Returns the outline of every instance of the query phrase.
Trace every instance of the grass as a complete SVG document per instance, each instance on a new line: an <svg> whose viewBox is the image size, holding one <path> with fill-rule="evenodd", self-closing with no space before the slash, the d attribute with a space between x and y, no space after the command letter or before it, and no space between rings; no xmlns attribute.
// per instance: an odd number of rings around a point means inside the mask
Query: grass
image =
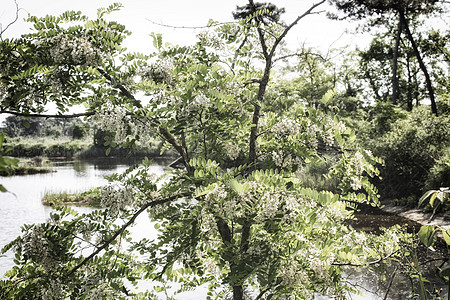
<svg viewBox="0 0 450 300"><path fill-rule="evenodd" d="M46 193L42 199L42 204L49 206L62 206L64 205L100 207L101 202L100 195L100 189L98 186L87 191L78 193L56 192L58 193Z"/></svg>
<svg viewBox="0 0 450 300"><path fill-rule="evenodd" d="M8 176L23 175L40 174L54 172L53 170L49 168L50 163L47 159L40 157L35 157L31 158L20 158L17 166L12 167L9 171L0 171L0 176Z"/></svg>

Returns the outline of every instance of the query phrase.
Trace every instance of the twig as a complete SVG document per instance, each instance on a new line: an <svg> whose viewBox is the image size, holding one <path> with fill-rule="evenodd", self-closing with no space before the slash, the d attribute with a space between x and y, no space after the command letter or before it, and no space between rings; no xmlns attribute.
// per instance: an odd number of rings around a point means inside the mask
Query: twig
<svg viewBox="0 0 450 300"><path fill-rule="evenodd" d="M388 296L390 290L394 279L397 273L398 267L397 265L393 273L388 286L387 289L387 290L383 299L384 300L386 300Z"/></svg>
<svg viewBox="0 0 450 300"><path fill-rule="evenodd" d="M215 27L227 24L237 23L234 21L224 22L220 22L215 24L200 26L179 26L169 25L158 22L153 21L147 18L145 19L155 25L157 25L163 27L171 28L176 29L198 29Z"/></svg>
<svg viewBox="0 0 450 300"><path fill-rule="evenodd" d="M0 40L3 41L3 37L2 36L5 31L12 25L16 22L17 22L19 14L19 11L23 10L21 7L20 9L16 0L14 0L14 1L16 8L16 12L15 19L6 26L5 29L1 29L1 27L1 23L0 26L1 31L0 32Z"/></svg>

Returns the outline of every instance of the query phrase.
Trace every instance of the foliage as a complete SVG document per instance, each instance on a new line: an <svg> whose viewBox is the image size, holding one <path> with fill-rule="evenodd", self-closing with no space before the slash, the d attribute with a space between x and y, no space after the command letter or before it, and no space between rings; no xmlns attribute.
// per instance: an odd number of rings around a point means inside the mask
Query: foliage
<svg viewBox="0 0 450 300"><path fill-rule="evenodd" d="M391 125L391 130L377 140L372 144L374 153L384 159L385 165L381 170L381 176L383 180L380 187L384 196L389 197L400 197L410 195L420 196L425 189L426 179L430 176L430 171L443 154L450 142L450 138L446 132L450 125L450 120L445 116L433 118L422 108L417 108L404 119L399 119ZM431 188L437 188L441 186L435 186Z"/></svg>
<svg viewBox="0 0 450 300"><path fill-rule="evenodd" d="M0 172L4 172L9 173L11 169L18 165L18 160L7 157L6 155L10 150L10 148L6 148L4 145L5 137L4 133L0 134ZM1 184L0 185L0 192L2 193L7 191L5 187Z"/></svg>
<svg viewBox="0 0 450 300"><path fill-rule="evenodd" d="M16 157L37 157L41 156L52 157L72 157L84 150L88 149L90 145L89 140L70 140L46 138L39 139L11 139L8 143L10 149L10 155Z"/></svg>
<svg viewBox="0 0 450 300"><path fill-rule="evenodd" d="M176 153L183 168L171 171L160 179L150 174L148 159L120 174L111 175L109 184L100 191L103 209L82 215L67 207L58 208L45 223L24 226L22 235L3 248L2 252L14 250L16 264L0 283L0 297L24 298L43 297L82 299L105 298L158 297L152 292L140 293L134 287L144 279L163 283L180 282L184 291L206 283L209 289L208 297L243 299L246 293L258 293L254 297L281 299L286 297L311 298L314 293L343 297L352 289L343 279L343 266L362 266L395 256L400 244L397 229L390 229L380 236L356 232L346 224L356 203L365 202L375 205L379 202L377 192L370 178L379 175L374 164L382 162L370 152L356 146L354 133L331 111L314 109L297 102L284 110L272 111L270 97L272 68L285 35L300 19L314 12L324 1L318 2L288 26L284 26L268 16L269 11L249 1L250 14L236 23L220 24L200 34L196 45L182 47L163 44L161 35L152 34L157 52L149 55L126 52L120 45L128 33L122 25L104 20L104 15L119 8L117 4L98 12L97 19L91 20L79 13L68 12L58 17L29 18L36 31L19 39L1 41L0 65L5 67L0 81L7 91L0 100L2 108L21 113L42 112L44 106L52 100L63 113L72 104L83 102L88 107L85 114L97 120L101 129L112 134L106 145L133 148L140 142L144 143L156 134ZM331 151L337 156L329 175L339 181L336 193L303 187L298 171ZM132 240L130 230L137 217L145 212L151 217L150 225L158 229L158 239ZM334 93L328 91L321 100L328 102ZM145 95L145 101L135 98L139 91Z"/></svg>

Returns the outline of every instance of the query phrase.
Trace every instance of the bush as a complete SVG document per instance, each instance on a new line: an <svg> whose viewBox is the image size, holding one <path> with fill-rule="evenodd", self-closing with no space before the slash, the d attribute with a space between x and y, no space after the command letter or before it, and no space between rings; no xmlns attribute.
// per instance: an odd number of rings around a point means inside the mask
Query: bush
<svg viewBox="0 0 450 300"><path fill-rule="evenodd" d="M86 136L84 135L86 134L85 129L81 126L77 124L75 125L74 126L72 132L72 138L75 139L81 139Z"/></svg>
<svg viewBox="0 0 450 300"><path fill-rule="evenodd" d="M379 184L379 189L384 197L406 197L410 195L420 196L427 188L427 178L431 185L433 171L436 175L441 173L440 169L433 169L443 156L445 150L450 144L450 136L447 129L450 128L450 120L447 116L439 117L435 117L424 107L415 109L410 113L406 119L394 122L390 131L377 140L373 149L375 155L382 157L385 161L385 166L381 168L381 175L383 179Z"/></svg>
<svg viewBox="0 0 450 300"><path fill-rule="evenodd" d="M441 187L450 187L450 147L447 147L444 152L442 156L437 160L429 172L427 178L425 182L425 189L430 190L437 189Z"/></svg>

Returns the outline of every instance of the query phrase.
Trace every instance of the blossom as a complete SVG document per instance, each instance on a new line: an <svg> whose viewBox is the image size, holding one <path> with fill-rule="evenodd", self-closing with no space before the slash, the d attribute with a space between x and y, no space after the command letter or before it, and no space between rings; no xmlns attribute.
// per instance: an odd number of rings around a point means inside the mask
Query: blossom
<svg viewBox="0 0 450 300"><path fill-rule="evenodd" d="M54 43L53 47L50 49L50 53L56 63L67 63L69 59L76 64L82 64L90 66L97 66L97 51L87 39L83 37L77 37L69 36L63 33L59 33L59 34L53 37Z"/></svg>
<svg viewBox="0 0 450 300"><path fill-rule="evenodd" d="M364 156L360 153L362 152L357 151L350 161L350 165L353 166L354 170L355 170L356 174L362 174L364 170Z"/></svg>
<svg viewBox="0 0 450 300"><path fill-rule="evenodd" d="M275 133L282 134L294 135L298 135L300 132L301 127L298 121L290 119L284 117L272 127L271 131Z"/></svg>
<svg viewBox="0 0 450 300"><path fill-rule="evenodd" d="M220 38L216 32L208 30L203 30L197 34L197 37L202 44L210 47L217 50L221 50L225 47L224 41Z"/></svg>
<svg viewBox="0 0 450 300"><path fill-rule="evenodd" d="M224 143L223 146L225 150L228 157L233 160L237 159L240 153L240 148L238 144L237 143L227 142L228 143Z"/></svg>
<svg viewBox="0 0 450 300"><path fill-rule="evenodd" d="M102 129L108 131L115 133L115 142L119 143L123 142L126 138L128 130L128 125L124 122L126 118L126 110L118 107L114 107L111 102L107 102L95 115L95 119L99 121L99 124Z"/></svg>
<svg viewBox="0 0 450 300"><path fill-rule="evenodd" d="M172 71L175 67L172 59L168 58L162 58L147 67L141 67L137 72L142 78L147 79L153 80L154 82L159 83L171 84L175 81Z"/></svg>

